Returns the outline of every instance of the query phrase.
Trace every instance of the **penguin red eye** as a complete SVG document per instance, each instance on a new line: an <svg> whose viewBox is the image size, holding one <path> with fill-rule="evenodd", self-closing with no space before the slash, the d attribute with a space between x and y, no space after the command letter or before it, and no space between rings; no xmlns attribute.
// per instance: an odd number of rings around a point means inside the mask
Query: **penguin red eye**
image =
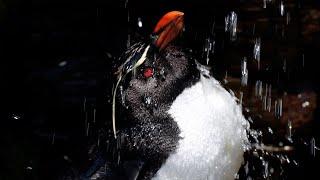
<svg viewBox="0 0 320 180"><path fill-rule="evenodd" d="M144 76L145 78L149 78L153 76L153 72L154 73L152 68L146 68L144 71Z"/></svg>

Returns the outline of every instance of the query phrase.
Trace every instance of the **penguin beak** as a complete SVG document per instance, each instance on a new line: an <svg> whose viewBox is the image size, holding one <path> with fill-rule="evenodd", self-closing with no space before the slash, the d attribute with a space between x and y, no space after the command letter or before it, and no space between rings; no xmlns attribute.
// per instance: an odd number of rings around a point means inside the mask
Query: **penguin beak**
<svg viewBox="0 0 320 180"><path fill-rule="evenodd" d="M168 44L172 41L180 34L183 29L184 25L184 13L182 12L176 11L172 11L167 13L159 20L153 32L153 34L155 37L154 44L160 51L167 47Z"/></svg>

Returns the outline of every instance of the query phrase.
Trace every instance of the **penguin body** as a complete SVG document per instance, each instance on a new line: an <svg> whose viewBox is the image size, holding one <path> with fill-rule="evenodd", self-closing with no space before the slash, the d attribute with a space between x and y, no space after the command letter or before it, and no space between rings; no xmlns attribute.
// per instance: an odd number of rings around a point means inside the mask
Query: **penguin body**
<svg viewBox="0 0 320 180"><path fill-rule="evenodd" d="M243 144L246 140L245 120L235 98L221 86L219 82L209 75L208 70L195 64L181 49L171 46L153 59L148 59L139 69L137 75L130 80L124 92L125 96L124 111L124 125L120 131L126 139L125 144L122 148L122 153L131 157L139 157L145 164L139 173L138 179L193 179L197 180L208 179L233 179L241 165L243 152ZM154 76L146 77L143 72L148 68L152 68Z"/></svg>
<svg viewBox="0 0 320 180"><path fill-rule="evenodd" d="M175 99L168 112L177 124L181 133L179 134L181 138L174 153L170 155L166 161L156 174L154 179L158 180L169 179L212 180L216 179L223 180L228 179L233 180L241 165L243 153L243 144L246 136L244 126L245 121L242 115L241 108L237 106L235 99L221 86L219 82L212 77L205 77L202 73L199 82L186 89Z"/></svg>
<svg viewBox="0 0 320 180"><path fill-rule="evenodd" d="M122 165L128 162L142 162L132 179L153 179L157 180L180 179L202 180L206 179L215 180L233 179L240 167L244 150L244 145L247 141L246 130L248 124L242 114L241 107L236 103L236 98L224 89L217 80L210 76L210 70L195 61L181 49L168 44L183 30L183 13L178 11L172 11L163 16L154 30L152 48L148 50L149 45L144 46L138 45L137 47L148 47L138 49L140 55L136 56L134 47L123 57L134 57L125 59L125 63L121 67L113 97L113 124L114 138L121 137L120 149ZM121 107L117 113L119 128L115 129L115 108L116 93L118 85L122 88L121 97L118 96L118 103ZM125 78L129 72L134 72L131 78Z"/></svg>

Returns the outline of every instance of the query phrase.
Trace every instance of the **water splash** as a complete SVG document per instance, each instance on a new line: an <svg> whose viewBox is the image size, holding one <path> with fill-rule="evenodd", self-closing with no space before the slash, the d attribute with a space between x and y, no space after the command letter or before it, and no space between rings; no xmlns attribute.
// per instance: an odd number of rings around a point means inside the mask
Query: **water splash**
<svg viewBox="0 0 320 180"><path fill-rule="evenodd" d="M210 59L210 55L213 55L214 53L215 42L213 38L209 37L207 38L206 38L204 47L204 51L206 63L208 66Z"/></svg>
<svg viewBox="0 0 320 180"><path fill-rule="evenodd" d="M231 41L235 41L237 37L237 14L233 11L225 17L225 32L229 32L230 34L230 39Z"/></svg>
<svg viewBox="0 0 320 180"><path fill-rule="evenodd" d="M247 86L248 82L248 74L247 63L247 59L248 58L244 57L241 64L241 76L242 74L241 79L241 85L243 86Z"/></svg>
<svg viewBox="0 0 320 180"><path fill-rule="evenodd" d="M257 66L259 71L260 69L260 59L261 43L261 38L259 37L255 39L254 47L253 52L253 56L254 58L257 62Z"/></svg>

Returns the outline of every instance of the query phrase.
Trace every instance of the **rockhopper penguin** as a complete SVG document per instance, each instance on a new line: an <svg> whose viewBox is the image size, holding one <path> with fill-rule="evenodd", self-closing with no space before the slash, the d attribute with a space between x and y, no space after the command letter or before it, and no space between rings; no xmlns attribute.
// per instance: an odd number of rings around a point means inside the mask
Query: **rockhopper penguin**
<svg viewBox="0 0 320 180"><path fill-rule="evenodd" d="M121 161L132 160L140 160L143 164L139 171L132 179L183 180L213 180L234 179L234 175L238 172L242 161L244 149L243 145L247 142L246 129L248 124L242 114L241 108L237 103L236 98L223 88L210 74L210 69L198 63L182 49L169 44L180 34L183 28L184 14L178 11L172 11L162 17L154 30L150 44L137 43L128 50L122 58L124 62L117 70L117 77L114 90L113 109L113 128L115 138L122 138L121 148Z"/></svg>

